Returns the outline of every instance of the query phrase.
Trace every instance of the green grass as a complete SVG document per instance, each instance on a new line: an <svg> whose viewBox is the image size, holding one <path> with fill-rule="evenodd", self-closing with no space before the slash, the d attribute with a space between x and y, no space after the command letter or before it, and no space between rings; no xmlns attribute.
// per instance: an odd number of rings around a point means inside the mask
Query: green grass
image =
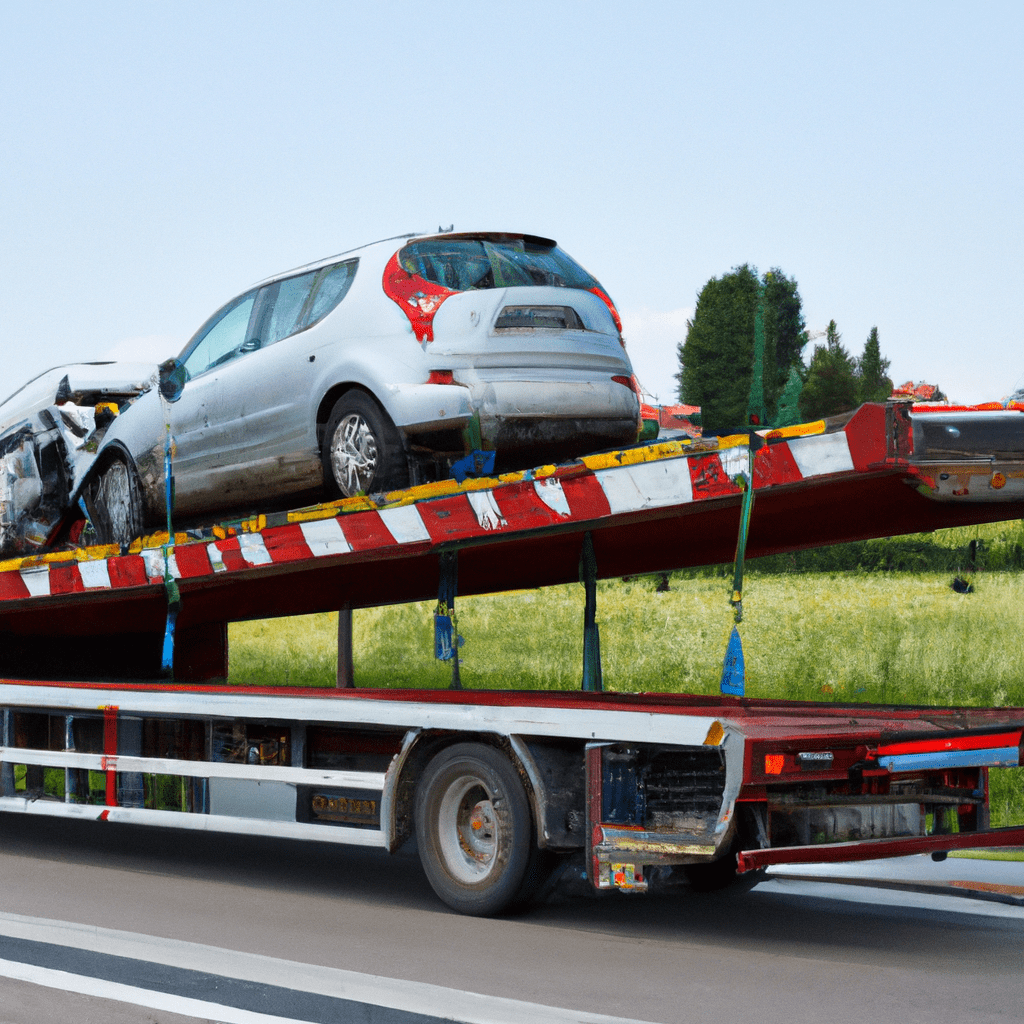
<svg viewBox="0 0 1024 1024"><path fill-rule="evenodd" d="M831 574L759 576L748 581L741 627L749 696L909 704L1024 706L1024 660L1018 655L1017 638L1024 633L1024 578L1014 573L983 574L971 595L953 594L945 574ZM731 617L726 584L717 578L675 579L668 593L656 593L652 578L599 583L598 606L605 685L608 690L717 693ZM461 652L463 685L476 688L573 689L580 685L583 588L570 586L458 600L459 631L467 640ZM231 682L242 684L333 686L336 668L336 615L323 615L231 625ZM354 618L355 670L358 684L370 687L447 687L451 670L432 658L433 602L356 611Z"/></svg>
<svg viewBox="0 0 1024 1024"><path fill-rule="evenodd" d="M980 850L967 850L951 851L949 856L959 858L1004 861L1024 862L1024 851L1009 849L1005 850L993 849L982 849Z"/></svg>

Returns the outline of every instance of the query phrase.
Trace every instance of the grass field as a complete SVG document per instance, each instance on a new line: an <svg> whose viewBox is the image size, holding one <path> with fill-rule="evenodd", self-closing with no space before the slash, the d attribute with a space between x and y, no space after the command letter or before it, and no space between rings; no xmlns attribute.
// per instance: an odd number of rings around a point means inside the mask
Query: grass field
<svg viewBox="0 0 1024 1024"><path fill-rule="evenodd" d="M927 705L1024 706L1024 662L1019 641L1024 632L1024 573L980 572L971 595L952 591L949 573L753 573L746 581L741 632L745 653L747 695L757 697ZM654 577L605 581L598 585L598 611L606 690L718 693L726 641L733 623L728 580L716 575L675 574L668 592L656 592ZM583 589L576 585L457 600L459 632L466 638L461 665L463 686L479 689L577 689L581 678ZM320 615L231 625L231 683L253 685L334 686L336 671L336 615ZM433 659L433 601L354 612L354 647L357 686L446 688L451 668ZM995 822L1024 821L1024 768L993 771L992 811ZM954 546L968 531L943 531L935 536ZM982 528L995 538L997 527Z"/></svg>
<svg viewBox="0 0 1024 1024"><path fill-rule="evenodd" d="M746 659L747 693L753 696L911 704L1024 705L1024 662L1018 646L1024 627L1024 577L1014 573L987 574L977 580L975 594L955 594L946 575L836 574L758 576L747 581L741 630ZM652 578L599 583L598 604L605 686L609 690L717 693L726 640L733 621L725 581L714 578L674 580L668 593L657 593ZM583 588L569 585L540 590L458 600L463 685L478 688L566 689L580 685ZM336 671L336 615L234 624L231 628L231 682L331 687ZM451 671L432 657L433 602L356 611L354 630L355 668L358 684L372 687L446 687Z"/></svg>

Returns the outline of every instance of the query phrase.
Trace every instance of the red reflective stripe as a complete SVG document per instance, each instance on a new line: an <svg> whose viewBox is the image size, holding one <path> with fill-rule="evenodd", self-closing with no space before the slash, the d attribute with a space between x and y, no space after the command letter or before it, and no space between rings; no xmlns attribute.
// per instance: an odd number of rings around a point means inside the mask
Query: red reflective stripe
<svg viewBox="0 0 1024 1024"><path fill-rule="evenodd" d="M885 406L878 404L865 404L855 414L844 428L852 462L856 471L864 471L870 466L884 461L886 457L886 437Z"/></svg>
<svg viewBox="0 0 1024 1024"><path fill-rule="evenodd" d="M883 756L965 750L996 749L1020 745L1023 730L1019 729L1011 731L978 735L954 736L945 735L940 737L905 741L879 745L878 755Z"/></svg>
<svg viewBox="0 0 1024 1024"><path fill-rule="evenodd" d="M290 524L263 530L262 535L265 546L273 562L278 563L304 560L313 557L310 549L306 543L300 524Z"/></svg>
<svg viewBox="0 0 1024 1024"><path fill-rule="evenodd" d="M0 600L11 600L29 597L29 592L18 570L0 572Z"/></svg>
<svg viewBox="0 0 1024 1024"><path fill-rule="evenodd" d="M803 478L787 442L777 442L766 446L756 453L754 464L754 487L760 488L765 486L800 482Z"/></svg>
<svg viewBox="0 0 1024 1024"><path fill-rule="evenodd" d="M538 497L533 481L523 481L506 485L493 492L502 514L506 519L511 529L522 530L546 527L556 523L565 522L564 518L549 507Z"/></svg>
<svg viewBox="0 0 1024 1024"><path fill-rule="evenodd" d="M50 568L49 578L50 582L50 592L54 595L58 594L81 593L85 590L77 564L73 563L53 563Z"/></svg>
<svg viewBox="0 0 1024 1024"><path fill-rule="evenodd" d="M114 705L103 706L104 718L104 753L106 757L116 757L118 751L117 732L117 724L118 706ZM106 786L105 801L108 806L117 806L116 777L116 770L108 768L106 772Z"/></svg>
<svg viewBox="0 0 1024 1024"><path fill-rule="evenodd" d="M363 512L351 513L339 518L343 534L353 551L363 551L384 548L394 548L396 542L377 511L363 511Z"/></svg>
<svg viewBox="0 0 1024 1024"><path fill-rule="evenodd" d="M573 519L585 521L604 517L611 514L610 505L597 477L590 472L577 476L564 476L559 478Z"/></svg>
<svg viewBox="0 0 1024 1024"><path fill-rule="evenodd" d="M686 459L687 468L691 479L693 496L695 500L734 495L741 493L740 488L729 479L718 454Z"/></svg>
<svg viewBox="0 0 1024 1024"><path fill-rule="evenodd" d="M112 588L117 588L147 585L148 581L144 559L137 555L113 557L107 560L108 573Z"/></svg>
<svg viewBox="0 0 1024 1024"><path fill-rule="evenodd" d="M174 548L175 561L181 578L190 578L209 575L212 569L205 544L192 544L188 545L179 545Z"/></svg>
<svg viewBox="0 0 1024 1024"><path fill-rule="evenodd" d="M429 534L432 542L441 543L455 539L485 533L465 493L446 498L437 499L417 505L421 519Z"/></svg>

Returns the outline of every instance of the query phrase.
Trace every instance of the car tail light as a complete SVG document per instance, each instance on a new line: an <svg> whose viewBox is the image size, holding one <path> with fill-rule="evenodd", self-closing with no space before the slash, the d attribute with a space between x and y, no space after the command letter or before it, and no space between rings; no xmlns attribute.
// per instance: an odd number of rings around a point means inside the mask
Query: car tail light
<svg viewBox="0 0 1024 1024"><path fill-rule="evenodd" d="M638 381L635 375L626 376L624 375L614 375L611 379L615 382L620 384L628 388L635 393L643 406L643 401L642 390Z"/></svg>
<svg viewBox="0 0 1024 1024"><path fill-rule="evenodd" d="M434 370L430 372L426 383L431 384L454 384L453 371L449 370Z"/></svg>
<svg viewBox="0 0 1024 1024"><path fill-rule="evenodd" d="M397 252L389 261L384 271L382 283L385 294L401 308L408 318L418 341L423 342L433 342L433 319L441 304L456 291L407 271L400 265Z"/></svg>
<svg viewBox="0 0 1024 1024"><path fill-rule="evenodd" d="M576 310L569 306L529 305L504 306L495 322L494 329L499 330L537 329L586 330Z"/></svg>
<svg viewBox="0 0 1024 1024"><path fill-rule="evenodd" d="M599 287L596 286L589 289L590 292L601 298L608 308L611 314L620 338L620 342L625 348L625 343L622 334L622 324L621 319L617 310L609 295Z"/></svg>

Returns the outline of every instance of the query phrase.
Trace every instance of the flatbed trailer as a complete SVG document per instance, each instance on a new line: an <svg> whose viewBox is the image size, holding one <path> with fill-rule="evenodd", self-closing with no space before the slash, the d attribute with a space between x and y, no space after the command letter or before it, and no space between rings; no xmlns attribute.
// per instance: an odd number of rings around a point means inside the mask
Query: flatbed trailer
<svg viewBox="0 0 1024 1024"><path fill-rule="evenodd" d="M807 703L673 694L244 688L209 682L227 672L227 621L433 597L456 557L460 594L575 580L587 563L589 579L727 560L733 551L746 469L757 494L749 553L1024 515L1024 460L1009 442L985 461L972 446L945 452L947 419L931 439L899 405L865 407L847 421L778 432L752 454L748 437L648 446L492 480L453 482L144 539L126 550L76 549L0 564L0 811L296 838L397 850L414 835L427 877L441 898L459 912L496 913L526 901L559 864L579 862L596 889L645 890L657 872L679 871L698 888L718 888L779 862L834 861L1024 843L1024 827L990 829L987 772L1023 763L1024 708L949 709ZM158 678L172 592L179 593L173 681ZM954 430L991 439L1006 427L970 414Z"/></svg>
<svg viewBox="0 0 1024 1024"><path fill-rule="evenodd" d="M345 689L332 691L153 684L75 684L8 680L3 683L2 811L103 821L285 837L396 850L414 835L427 876L443 901L465 913L495 913L528 899L558 863L575 856L596 889L645 890L653 869L678 869L698 888L718 888L775 863L843 861L982 846L1024 845L1024 828L988 828L988 768L1020 765L1024 709L942 709L819 704L686 695Z"/></svg>

